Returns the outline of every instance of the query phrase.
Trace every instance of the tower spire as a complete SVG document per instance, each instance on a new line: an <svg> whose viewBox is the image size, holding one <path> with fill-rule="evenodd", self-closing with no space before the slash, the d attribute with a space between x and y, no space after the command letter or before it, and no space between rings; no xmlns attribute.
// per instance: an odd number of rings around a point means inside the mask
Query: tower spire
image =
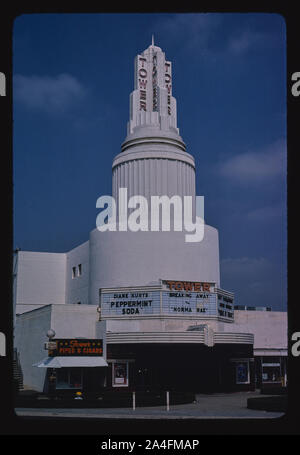
<svg viewBox="0 0 300 455"><path fill-rule="evenodd" d="M130 96L130 117L127 130L129 135L134 133L134 129L156 128L161 130L179 135L179 131L177 127L177 118L176 101L172 94L172 66L171 62L166 60L165 54L160 47L154 45L154 34L152 34L152 42L146 50L136 56L135 61L134 89Z"/></svg>

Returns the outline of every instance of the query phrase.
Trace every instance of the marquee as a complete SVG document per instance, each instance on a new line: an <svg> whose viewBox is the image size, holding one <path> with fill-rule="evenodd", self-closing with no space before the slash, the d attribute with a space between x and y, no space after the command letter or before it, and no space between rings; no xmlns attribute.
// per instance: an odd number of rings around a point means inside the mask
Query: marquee
<svg viewBox="0 0 300 455"><path fill-rule="evenodd" d="M146 316L157 315L189 316L208 317L220 317L233 321L234 308L233 301L233 294L227 292L219 289L215 288L215 283L178 281L162 281L160 286L149 286L144 288L102 289L100 293L100 299L101 313L102 317Z"/></svg>

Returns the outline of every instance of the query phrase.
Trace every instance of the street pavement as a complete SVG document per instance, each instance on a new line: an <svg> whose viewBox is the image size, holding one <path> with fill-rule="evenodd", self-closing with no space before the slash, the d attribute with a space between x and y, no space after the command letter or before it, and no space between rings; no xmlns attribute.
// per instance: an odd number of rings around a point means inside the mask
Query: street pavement
<svg viewBox="0 0 300 455"><path fill-rule="evenodd" d="M170 406L168 411L166 406L144 407L138 407L134 410L130 408L60 408L50 409L44 408L16 408L15 411L18 416L38 417L67 418L86 419L84 418L113 419L215 419L232 419L236 418L245 419L259 419L278 418L284 415L284 413L272 412L248 409L247 402L248 398L265 396L258 392L238 392L227 394L198 394L194 403Z"/></svg>

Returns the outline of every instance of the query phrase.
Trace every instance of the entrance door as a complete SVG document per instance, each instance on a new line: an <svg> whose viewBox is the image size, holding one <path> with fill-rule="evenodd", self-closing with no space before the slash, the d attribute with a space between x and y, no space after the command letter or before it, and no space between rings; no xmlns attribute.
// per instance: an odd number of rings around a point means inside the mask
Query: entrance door
<svg viewBox="0 0 300 455"><path fill-rule="evenodd" d="M90 367L84 369L83 381L83 385L84 395L92 398L98 395L102 391L105 386L105 381L107 368L103 367Z"/></svg>

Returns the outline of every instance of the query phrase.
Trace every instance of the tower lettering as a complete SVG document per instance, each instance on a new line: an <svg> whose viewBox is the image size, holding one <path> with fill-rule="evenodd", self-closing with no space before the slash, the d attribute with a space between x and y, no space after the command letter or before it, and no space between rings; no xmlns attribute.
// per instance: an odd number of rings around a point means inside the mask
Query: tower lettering
<svg viewBox="0 0 300 455"><path fill-rule="evenodd" d="M147 71L145 67L146 58L142 57L139 57L139 65L142 65L140 66L138 71L139 81L140 92L139 93L139 106L140 110L142 110L146 111L147 109L146 97L147 93L146 91L147 79Z"/></svg>

